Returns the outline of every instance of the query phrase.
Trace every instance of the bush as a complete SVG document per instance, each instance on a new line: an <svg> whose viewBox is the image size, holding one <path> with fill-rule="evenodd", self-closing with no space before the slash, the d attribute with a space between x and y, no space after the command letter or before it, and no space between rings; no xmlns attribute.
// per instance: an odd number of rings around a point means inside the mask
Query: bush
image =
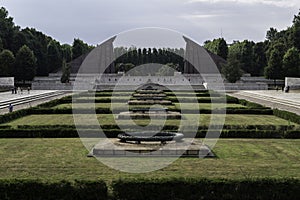
<svg viewBox="0 0 300 200"><path fill-rule="evenodd" d="M194 179L187 179L149 180L138 179L134 180L120 180L112 182L112 188L116 199L129 200L163 200L167 199L174 200L180 200L221 199L225 200L228 199L233 200L238 199L249 200L255 199L265 200L273 199L271 200L300 199L300 194L299 188L300 186L300 181L292 179L277 180L275 179L268 179L230 180L214 180L202 179L198 180Z"/></svg>
<svg viewBox="0 0 300 200"><path fill-rule="evenodd" d="M7 200L11 199L34 200L32 199L54 200L58 199L71 200L88 200L86 199L107 200L107 187L104 181L80 181L70 182L64 181L51 183L38 181L39 180L0 180L0 199Z"/></svg>
<svg viewBox="0 0 300 200"><path fill-rule="evenodd" d="M244 99L237 100L239 101L239 104L241 104L250 108L261 108L259 109L263 108L266 108L271 109L269 108L264 106L253 102L248 101Z"/></svg>
<svg viewBox="0 0 300 200"><path fill-rule="evenodd" d="M272 139L270 138L277 139L284 138L284 131L280 131L278 130L274 131L270 130L254 130L242 129L240 130L222 130L220 137L221 138L265 138ZM196 138L204 138L207 136L207 130L199 130L196 135ZM211 133L208 133L208 135L210 138L214 138L213 134L214 135L216 134L216 130L210 130L212 131L210 137L209 134ZM189 137L189 133L185 134L185 137Z"/></svg>
<svg viewBox="0 0 300 200"><path fill-rule="evenodd" d="M2 115L0 115L0 124L6 123L13 120L23 117L27 115L28 115L28 114L31 109L30 107L29 109L25 109L12 112L13 113L9 113Z"/></svg>
<svg viewBox="0 0 300 200"><path fill-rule="evenodd" d="M300 130L289 130L291 131L287 131L284 136L285 138L290 139L300 139Z"/></svg>
<svg viewBox="0 0 300 200"><path fill-rule="evenodd" d="M274 109L273 112L274 115L276 116L284 119L295 123L300 124L300 116L294 113L288 112L289 111L284 111L276 109Z"/></svg>

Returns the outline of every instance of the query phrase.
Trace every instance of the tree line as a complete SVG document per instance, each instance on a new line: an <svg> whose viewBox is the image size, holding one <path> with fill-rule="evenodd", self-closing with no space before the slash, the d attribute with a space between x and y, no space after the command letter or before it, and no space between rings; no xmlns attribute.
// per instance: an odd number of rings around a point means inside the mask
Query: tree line
<svg viewBox="0 0 300 200"><path fill-rule="evenodd" d="M204 47L208 50L227 60L227 64L222 67L222 72L229 81L232 82L238 81L243 73L249 73L253 76L264 76L270 79L282 79L287 76L300 77L300 11L294 18L291 26L284 30L279 31L274 28L270 28L267 32L265 41L259 42L255 42L247 40L241 41L235 41L229 45L224 38L215 39L204 43ZM46 76L51 72L61 69L69 75L70 67L66 65L72 60L90 51L94 47L87 44L79 39L74 39L73 44L62 44L54 39L33 28L26 28L22 29L13 23L13 18L8 15L8 11L3 6L0 10L0 76L13 76L17 80L31 80L36 76ZM138 48L134 47L128 48L122 47L114 48L117 70L123 70L127 71L136 66L148 63L158 63L171 66L178 71L183 71L184 65L184 49L146 48ZM62 80L67 81L67 75Z"/></svg>
<svg viewBox="0 0 300 200"><path fill-rule="evenodd" d="M115 63L117 71L122 71L127 72L136 66L152 63L159 63L159 64L172 66L172 68L176 68L177 71L183 71L184 65L184 48L140 48L132 47L128 48L124 47L116 47L114 49ZM152 67L155 65L151 65ZM151 70L154 71L156 70Z"/></svg>
<svg viewBox="0 0 300 200"><path fill-rule="evenodd" d="M233 44L228 45L223 38L215 39L212 41L207 41L203 44L205 48L227 60L227 65L223 66L222 71L226 78L231 82L237 81L243 73L248 73L254 76L264 76L269 79L284 79L284 77L300 77L300 12L296 15L295 15L291 26L284 30L279 31L274 28L270 28L267 32L265 41L255 43L255 42L247 40L241 41L234 41Z"/></svg>
<svg viewBox="0 0 300 200"><path fill-rule="evenodd" d="M17 81L32 80L36 76L47 76L49 73L62 68L64 62L69 62L73 59L78 57L86 53L94 47L90 46L79 39L74 39L74 40L72 45L66 44L62 44L54 39L33 28L26 28L22 29L13 23L13 18L8 15L8 11L2 6L0 9L0 77L13 76Z"/></svg>

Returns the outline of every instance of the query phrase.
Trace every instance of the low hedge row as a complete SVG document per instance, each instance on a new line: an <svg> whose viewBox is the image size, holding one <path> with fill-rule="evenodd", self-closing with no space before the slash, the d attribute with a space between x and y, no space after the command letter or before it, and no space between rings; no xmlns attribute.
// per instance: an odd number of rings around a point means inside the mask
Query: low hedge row
<svg viewBox="0 0 300 200"><path fill-rule="evenodd" d="M104 181L80 181L70 182L66 181L54 182L44 182L37 180L0 180L0 199L7 200L15 199L30 200L34 199L53 200L59 199L70 200L105 200L109 199L122 200L176 200L200 200L204 199L214 200L221 199L226 200L228 199L233 200L237 199L252 200L256 199L265 200L287 200L298 200L300 197L300 180L294 179L252 179L236 180L214 179L187 179L183 178L157 179L120 179L111 183L112 193L110 199L108 196L108 187Z"/></svg>
<svg viewBox="0 0 300 200"><path fill-rule="evenodd" d="M204 199L215 200L219 199L226 200L241 200L239 199L248 200L255 200L253 199L268 200L270 199L275 200L295 200L300 199L300 180L288 179L281 180L271 179L235 180L228 180L188 179L154 180L128 179L122 180L112 182L113 193L117 199L128 200L174 200L200 200Z"/></svg>
<svg viewBox="0 0 300 200"><path fill-rule="evenodd" d="M15 111L11 113L3 114L5 115L0 115L0 124L6 123L13 120L23 117L29 114L30 110L33 110L30 108L28 109L26 109Z"/></svg>
<svg viewBox="0 0 300 200"><path fill-rule="evenodd" d="M265 108L269 109L269 108L259 104L245 100L246 99L239 99L238 102L239 100L239 104L241 104L250 108Z"/></svg>
<svg viewBox="0 0 300 200"><path fill-rule="evenodd" d="M0 138L79 138L78 133L76 129L68 128L56 128L40 129L21 128L17 129L4 129L0 130ZM259 130L237 129L231 129L233 130L224 129L219 137L224 138L281 138L300 139L300 130L290 130L286 131L280 130ZM81 137L90 138L98 138L102 137L97 129L80 129ZM102 129L107 138L116 138L118 134L123 133L123 131L119 129ZM207 134L207 130L198 130L195 138L203 138L207 136L209 137L215 137L217 131L212 130ZM186 138L195 137L190 131L183 131ZM163 131L175 131L177 130L164 128Z"/></svg>
<svg viewBox="0 0 300 200"><path fill-rule="evenodd" d="M104 200L108 199L106 182L102 181L81 181L69 182L65 181L50 183L46 182L42 182L38 180L0 180L0 199L5 200L15 200L19 199L26 200L37 200L35 199L52 200L62 199L67 200Z"/></svg>
<svg viewBox="0 0 300 200"><path fill-rule="evenodd" d="M300 124L300 116L294 113L288 112L289 111L284 111L276 109L274 109L273 112L274 115L278 117L282 118L295 123Z"/></svg>

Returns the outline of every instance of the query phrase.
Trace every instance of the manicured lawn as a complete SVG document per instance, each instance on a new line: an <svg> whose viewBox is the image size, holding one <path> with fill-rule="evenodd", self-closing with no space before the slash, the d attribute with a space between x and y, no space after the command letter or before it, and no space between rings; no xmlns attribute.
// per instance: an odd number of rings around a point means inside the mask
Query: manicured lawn
<svg viewBox="0 0 300 200"><path fill-rule="evenodd" d="M126 103L112 103L114 104L108 103L95 103L95 108L107 108L111 109L112 108L117 109L128 108L128 105L124 104ZM187 103L185 103L181 105L179 103L175 103L174 106L166 106L169 108L175 108L180 109L181 107L187 110L193 110L197 109L197 104ZM226 108L244 108L247 107L240 104L225 104L217 103L213 105L214 110L215 109ZM69 104L61 104L53 107L51 108L58 109L72 109L72 105L71 103ZM78 103L75 105L75 108L92 108L94 104ZM199 103L198 105L199 109L212 109L212 105L209 103ZM134 106L129 106L131 107L148 107L144 105L136 105Z"/></svg>
<svg viewBox="0 0 300 200"><path fill-rule="evenodd" d="M207 109L209 110L213 108L213 109L230 108L246 108L246 106L239 104L230 104L214 103L212 108L212 104L210 103L199 103L198 105L199 109ZM181 103L175 103L176 107L176 108L180 109L181 108L188 110L193 110L197 109L197 104L189 103L179 104Z"/></svg>
<svg viewBox="0 0 300 200"><path fill-rule="evenodd" d="M50 115L32 115L26 116L8 123L6 125L16 126L19 125L74 125L73 114L52 114ZM294 125L298 125L283 119L277 117L272 115L240 115L228 114L225 119L226 119L225 124L230 125ZM102 125L115 124L115 120L113 115L109 114L100 114L96 116ZM199 125L209 125L211 117L211 114L200 114L200 118ZM82 124L89 124L89 120L93 116L83 114L79 116L82 118ZM184 116L189 120L194 121L198 119L192 114L188 114ZM143 125L147 125L149 121L147 120L135 120L138 124ZM178 120L167 120L166 124L171 125L178 124ZM221 120L225 115L215 115L214 121L215 119L217 125L219 117ZM126 124L126 120L119 120L123 123Z"/></svg>
<svg viewBox="0 0 300 200"><path fill-rule="evenodd" d="M220 158L212 159L182 158L165 168L158 171L144 174L133 174L123 173L107 167L95 159L86 157L88 152L83 146L80 139L0 139L0 175L1 179L26 179L59 180L64 179L68 180L81 179L103 179L108 182L121 178L165 178L169 177L196 178L204 177L209 178L226 178L233 179L256 178L300 178L300 140L272 140L250 139L220 139L213 150ZM142 163L147 161L140 158Z"/></svg>

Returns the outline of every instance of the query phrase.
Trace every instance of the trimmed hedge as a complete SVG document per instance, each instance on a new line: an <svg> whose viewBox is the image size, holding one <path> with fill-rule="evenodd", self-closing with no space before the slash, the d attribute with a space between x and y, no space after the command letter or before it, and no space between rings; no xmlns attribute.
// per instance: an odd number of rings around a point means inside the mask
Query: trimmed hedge
<svg viewBox="0 0 300 200"><path fill-rule="evenodd" d="M239 99L238 102L239 100L239 104L241 104L250 108L264 108L271 109L269 108L264 106L253 102L248 101L244 99Z"/></svg>
<svg viewBox="0 0 300 200"><path fill-rule="evenodd" d="M300 181L293 179L282 179L278 180L274 179L260 179L238 180L226 180L190 179L148 180L138 179L130 180L120 180L112 182L112 188L116 199L129 200L186 200L198 200L203 199L216 200L218 199L227 200L255 200L253 199L268 200L270 199L275 200L296 200L300 199Z"/></svg>
<svg viewBox="0 0 300 200"><path fill-rule="evenodd" d="M241 130L222 130L220 137L221 138L256 138L261 139L259 138L277 139L281 139L285 137L285 132L283 131L275 130L277 131L267 130L250 130L245 129ZM197 132L196 138L205 138L207 134L207 130L202 130ZM212 129L212 135L209 135L206 137L211 138L215 138L214 136L215 134ZM188 137L188 134L185 134L186 137Z"/></svg>
<svg viewBox="0 0 300 200"><path fill-rule="evenodd" d="M13 199L32 200L40 199L47 200L55 200L59 199L68 200L104 200L108 199L107 191L107 187L104 181L81 181L69 182L65 181L50 183L46 182L42 182L38 180L0 180L0 199L3 200L15 200Z"/></svg>
<svg viewBox="0 0 300 200"><path fill-rule="evenodd" d="M27 109L25 109L12 112L13 113L9 113L2 115L0 115L0 124L6 123L13 120L23 117L27 115L28 115L29 111L33 109L31 108Z"/></svg>
<svg viewBox="0 0 300 200"><path fill-rule="evenodd" d="M276 116L284 119L295 123L300 124L300 116L294 113L288 112L289 111L284 111L276 109L274 109L273 112L274 115Z"/></svg>

